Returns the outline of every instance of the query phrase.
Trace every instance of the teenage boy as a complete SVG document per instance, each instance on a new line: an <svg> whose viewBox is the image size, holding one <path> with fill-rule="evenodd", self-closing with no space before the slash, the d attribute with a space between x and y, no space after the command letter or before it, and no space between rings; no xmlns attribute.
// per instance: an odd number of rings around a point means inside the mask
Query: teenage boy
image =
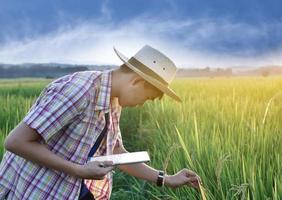
<svg viewBox="0 0 282 200"><path fill-rule="evenodd" d="M110 199L112 184L112 172L114 168L111 162L87 162L90 156L108 155L127 152L122 143L122 139L119 127L119 120L122 107L128 107L142 105L145 101L160 98L165 94L180 102L181 100L169 87L177 71L173 62L158 50L146 45L134 56L128 59L114 48L117 55L124 63L120 68L103 72L91 71L79 72L64 76L50 83L42 92L21 123L11 131L5 141L6 152L3 157L0 168L0 199L16 200L33 199L56 199L60 200L69 199ZM155 183L159 186L165 186L175 187L186 185L198 188L200 179L196 173L185 168L173 175L166 175L163 171L154 169L143 163L124 165L118 166L122 171L139 178Z"/></svg>

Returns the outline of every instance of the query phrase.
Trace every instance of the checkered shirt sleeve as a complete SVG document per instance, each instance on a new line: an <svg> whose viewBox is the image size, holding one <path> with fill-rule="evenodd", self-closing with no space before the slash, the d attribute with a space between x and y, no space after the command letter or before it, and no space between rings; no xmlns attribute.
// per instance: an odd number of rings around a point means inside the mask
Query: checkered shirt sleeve
<svg viewBox="0 0 282 200"><path fill-rule="evenodd" d="M67 125L71 123L73 119L81 113L86 108L87 102L87 90L83 89L83 85L75 84L76 83L73 79L72 81L58 81L54 83L49 84L42 92L23 120L28 126L36 130L43 138L47 142L55 134Z"/></svg>

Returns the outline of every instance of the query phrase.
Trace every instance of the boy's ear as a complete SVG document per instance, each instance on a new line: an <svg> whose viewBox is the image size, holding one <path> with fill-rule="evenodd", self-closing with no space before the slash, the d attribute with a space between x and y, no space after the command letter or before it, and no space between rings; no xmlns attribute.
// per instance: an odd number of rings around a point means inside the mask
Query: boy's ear
<svg viewBox="0 0 282 200"><path fill-rule="evenodd" d="M139 76L134 76L136 77L133 77L131 81L133 85L135 85L140 83L141 84L145 84L145 80L143 79Z"/></svg>

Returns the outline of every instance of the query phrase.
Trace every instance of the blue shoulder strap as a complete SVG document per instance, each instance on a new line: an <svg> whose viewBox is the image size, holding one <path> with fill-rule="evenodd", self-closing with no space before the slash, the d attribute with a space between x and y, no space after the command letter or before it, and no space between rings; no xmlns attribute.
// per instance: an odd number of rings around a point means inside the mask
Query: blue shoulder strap
<svg viewBox="0 0 282 200"><path fill-rule="evenodd" d="M107 131L108 124L109 120L109 113L105 113L105 119L106 121L105 126L103 130L99 136L95 143L91 149L89 154L88 157L88 158L93 156L95 152L96 152L102 141ZM90 193L91 194L90 192L84 183L84 180L82 180L82 183L79 199L83 199L84 197ZM93 198L94 200L94 197Z"/></svg>
<svg viewBox="0 0 282 200"><path fill-rule="evenodd" d="M106 121L105 126L103 130L99 136L95 143L90 151L90 154L89 152L88 157L92 157L97 150L101 143L107 131L108 124L109 120L109 113L105 113L105 119Z"/></svg>

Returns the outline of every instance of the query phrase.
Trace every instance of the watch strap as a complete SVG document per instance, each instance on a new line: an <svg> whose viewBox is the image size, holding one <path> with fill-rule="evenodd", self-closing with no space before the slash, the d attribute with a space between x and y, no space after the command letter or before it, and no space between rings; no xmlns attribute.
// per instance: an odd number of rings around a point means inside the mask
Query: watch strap
<svg viewBox="0 0 282 200"><path fill-rule="evenodd" d="M164 177L165 175L164 171L160 170L158 175L157 182L157 184L156 182L157 186L162 187L164 184Z"/></svg>

